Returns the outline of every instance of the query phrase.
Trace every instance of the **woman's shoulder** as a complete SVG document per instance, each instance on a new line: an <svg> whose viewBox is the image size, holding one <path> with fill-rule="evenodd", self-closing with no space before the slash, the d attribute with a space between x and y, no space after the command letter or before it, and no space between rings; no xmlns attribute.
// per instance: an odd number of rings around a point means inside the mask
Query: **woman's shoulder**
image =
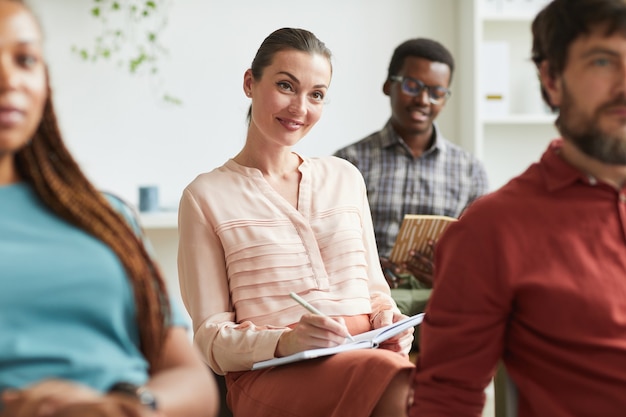
<svg viewBox="0 0 626 417"><path fill-rule="evenodd" d="M223 165L215 168L209 171L198 174L185 188L189 190L212 190L214 191L223 189L224 185L231 183L235 180L237 176L229 163L228 162Z"/></svg>
<svg viewBox="0 0 626 417"><path fill-rule="evenodd" d="M311 165L315 169L322 171L332 172L336 174L349 175L353 175L361 177L360 171L351 163L345 159L334 156L325 156L323 157L315 157L306 159Z"/></svg>
<svg viewBox="0 0 626 417"><path fill-rule="evenodd" d="M365 189L365 183L361 172L353 165L349 161L333 156L326 156L324 157L310 158L307 163L309 174L313 181L321 187L325 187L332 186L336 194L355 195L361 195Z"/></svg>

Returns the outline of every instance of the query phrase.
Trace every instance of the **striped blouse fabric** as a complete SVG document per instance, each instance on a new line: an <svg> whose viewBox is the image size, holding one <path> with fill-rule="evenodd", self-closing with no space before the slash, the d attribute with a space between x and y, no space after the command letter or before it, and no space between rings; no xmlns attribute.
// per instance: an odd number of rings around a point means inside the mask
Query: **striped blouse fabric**
<svg viewBox="0 0 626 417"><path fill-rule="evenodd" d="M184 191L179 209L179 276L183 300L193 320L196 341L213 370L220 373L250 369L253 362L273 357L278 339L287 326L297 322L306 311L288 295L293 290L327 315L353 316L395 307L380 268L363 178L355 167L338 157L304 159L300 166L301 178L297 210L269 185L259 170L242 166L231 160L219 168L197 177Z"/></svg>

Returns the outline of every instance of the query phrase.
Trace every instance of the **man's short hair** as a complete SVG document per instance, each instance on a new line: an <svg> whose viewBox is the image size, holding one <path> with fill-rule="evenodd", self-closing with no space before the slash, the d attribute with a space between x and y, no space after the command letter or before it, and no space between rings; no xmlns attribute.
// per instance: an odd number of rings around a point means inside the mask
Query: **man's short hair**
<svg viewBox="0 0 626 417"><path fill-rule="evenodd" d="M454 69L454 59L449 50L440 43L434 40L425 38L415 38L406 41L397 46L393 53L388 70L388 79L392 76L397 75L405 62L405 58L410 57L424 58L430 61L444 63L450 68L450 83Z"/></svg>

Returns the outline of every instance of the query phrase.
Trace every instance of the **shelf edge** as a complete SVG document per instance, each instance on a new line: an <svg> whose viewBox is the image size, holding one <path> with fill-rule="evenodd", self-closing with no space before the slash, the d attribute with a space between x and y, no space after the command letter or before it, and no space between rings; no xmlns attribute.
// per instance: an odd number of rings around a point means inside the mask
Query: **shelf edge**
<svg viewBox="0 0 626 417"><path fill-rule="evenodd" d="M141 226L145 229L177 229L178 225L178 213L175 211L162 211L158 212L143 212L139 214L140 218Z"/></svg>
<svg viewBox="0 0 626 417"><path fill-rule="evenodd" d="M553 125L556 119L556 115L544 114L530 114L526 115L520 114L521 115L516 115L484 117L480 121L485 125L512 125L516 124L537 125Z"/></svg>

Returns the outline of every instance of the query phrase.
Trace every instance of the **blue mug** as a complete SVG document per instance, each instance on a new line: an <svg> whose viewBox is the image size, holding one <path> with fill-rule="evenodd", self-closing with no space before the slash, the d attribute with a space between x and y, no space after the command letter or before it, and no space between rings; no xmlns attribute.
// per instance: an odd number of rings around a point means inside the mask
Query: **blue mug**
<svg viewBox="0 0 626 417"><path fill-rule="evenodd" d="M140 186L139 189L139 212L154 212L159 211L159 205L158 186Z"/></svg>

